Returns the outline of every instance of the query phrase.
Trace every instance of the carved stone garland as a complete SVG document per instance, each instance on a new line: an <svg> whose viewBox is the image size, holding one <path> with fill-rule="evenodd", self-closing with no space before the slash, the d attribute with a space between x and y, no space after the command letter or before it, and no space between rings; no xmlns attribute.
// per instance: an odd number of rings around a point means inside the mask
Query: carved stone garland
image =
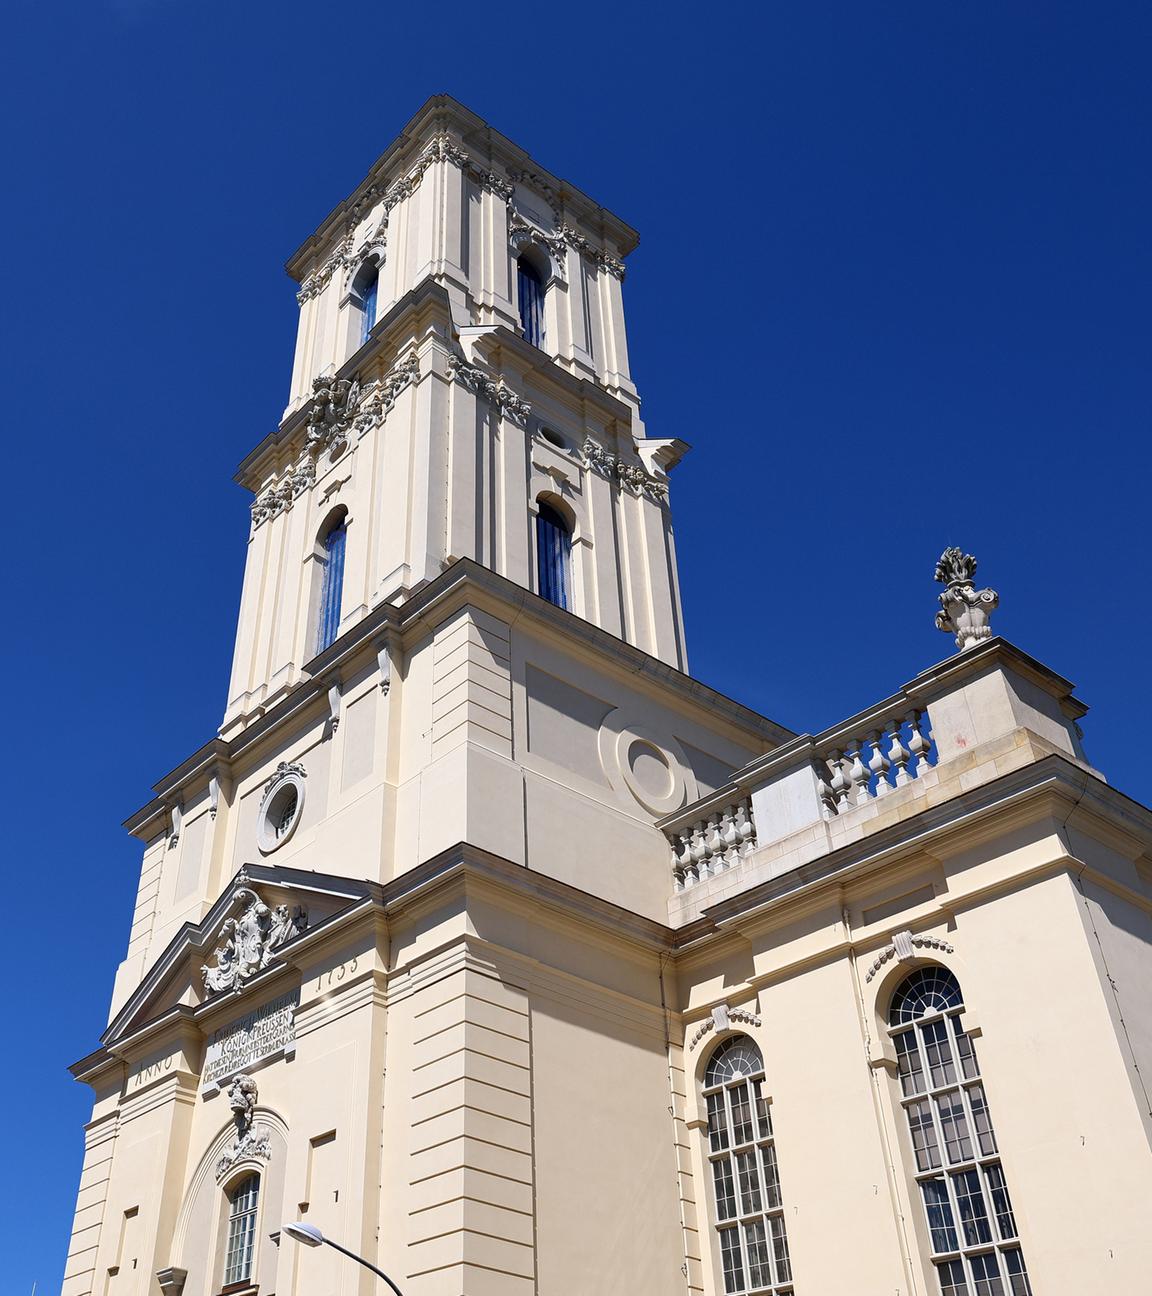
<svg viewBox="0 0 1152 1296"><path fill-rule="evenodd" d="M332 254L304 280L297 294L300 305L323 291L338 270L346 269L346 283L350 282L366 257L374 253L382 253L387 241L386 233L390 210L417 189L429 167L440 161L449 161L471 176L481 187L494 193L506 202L512 198L512 185L477 163L444 133L433 138L407 174L383 189L373 183L357 199L349 211L344 232ZM356 235L363 221L378 204L381 208L381 215L373 232L361 246L356 247Z"/></svg>
<svg viewBox="0 0 1152 1296"><path fill-rule="evenodd" d="M644 494L658 502L663 502L667 496L667 487L638 465L628 464L614 453L607 450L594 440L589 438L584 441L581 451L585 466L598 472L607 477L616 479L637 495Z"/></svg>
<svg viewBox="0 0 1152 1296"><path fill-rule="evenodd" d="M493 379L478 367L470 365L456 355L450 355L448 359L449 376L471 391L489 401L505 414L520 422L524 421L531 413L531 405L508 387L502 378Z"/></svg>
<svg viewBox="0 0 1152 1296"><path fill-rule="evenodd" d="M382 378L362 386L358 379L316 378L313 383L313 392L308 413L305 456L283 478L260 495L251 506L254 527L291 508L296 498L316 482L316 462L323 451L340 454L352 435L361 437L381 424L403 388L418 378L420 371L419 356L414 352L399 362Z"/></svg>
<svg viewBox="0 0 1152 1296"><path fill-rule="evenodd" d="M268 966L277 951L308 927L308 911L299 905L290 911L286 903L272 909L249 887L242 885L233 896L233 904L242 903L244 907L238 917L228 917L221 928L221 941L214 954L214 963L204 965L200 970L208 996L225 991L240 992L251 978ZM237 880L246 881L246 876L240 873Z"/></svg>
<svg viewBox="0 0 1152 1296"><path fill-rule="evenodd" d="M550 237L539 235L551 248L557 256L562 257L564 250L570 248L591 259L601 268L622 281L626 273L624 263L598 247L564 221L559 198L550 185L535 173L510 169L508 173L512 180L533 189L543 197L551 209L556 227L557 233ZM512 206L509 193L509 233L533 229Z"/></svg>
<svg viewBox="0 0 1152 1296"><path fill-rule="evenodd" d="M880 950L865 977L866 982L870 982L879 973L886 963L897 957L902 963L916 958L916 949L933 949L950 954L954 953L953 945L937 937L919 934L915 935L906 930L894 934L892 943Z"/></svg>
<svg viewBox="0 0 1152 1296"><path fill-rule="evenodd" d="M761 1018L754 1012L741 1008L730 1008L726 1003L714 1007L710 1017L705 1020L694 1033L689 1043L689 1051L694 1050L703 1038L714 1030L723 1031L729 1029L732 1022L743 1023L757 1027L761 1026Z"/></svg>
<svg viewBox="0 0 1152 1296"><path fill-rule="evenodd" d="M622 280L626 274L623 262L595 246L583 235L563 221L559 199L554 190L538 174L522 171L509 171L508 181L477 162L444 133L433 138L408 173L383 189L375 184L369 186L355 201L349 210L344 231L331 255L303 281L296 297L300 305L322 292L337 272L343 269L345 286L350 284L361 264L370 254L382 255L387 243L388 218L392 208L415 192L430 166L437 162L451 162L482 187L509 204L510 223L518 217L511 205L514 194L514 182L521 183L542 194L553 212L558 233L547 240L559 257L567 246L588 257L608 273ZM361 225L378 205L382 212L373 231L363 243L357 246L356 237Z"/></svg>
<svg viewBox="0 0 1152 1296"><path fill-rule="evenodd" d="M271 1160L270 1129L255 1125L255 1113L258 1096L258 1089L255 1080L245 1074L236 1074L228 1090L228 1098L236 1129L236 1135L232 1144L217 1160L215 1170L217 1182L222 1181L236 1164L244 1160Z"/></svg>

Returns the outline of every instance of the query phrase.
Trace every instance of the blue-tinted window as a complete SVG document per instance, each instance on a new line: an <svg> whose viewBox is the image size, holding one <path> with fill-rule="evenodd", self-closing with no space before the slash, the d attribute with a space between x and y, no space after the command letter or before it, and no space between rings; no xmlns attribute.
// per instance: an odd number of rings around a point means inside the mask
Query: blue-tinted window
<svg viewBox="0 0 1152 1296"><path fill-rule="evenodd" d="M337 636L340 619L346 533L345 523L341 521L327 533L323 543L323 574L316 651L321 652L333 642Z"/></svg>
<svg viewBox="0 0 1152 1296"><path fill-rule="evenodd" d="M522 256L517 262L518 280L518 303L522 329L524 338L533 345L542 348L544 341L544 319L543 315L544 295L544 283L539 273L533 265Z"/></svg>
<svg viewBox="0 0 1152 1296"><path fill-rule="evenodd" d="M570 531L563 517L554 509L542 501L538 507L538 514L536 522L537 556L539 591L541 596L562 608L569 608Z"/></svg>
<svg viewBox="0 0 1152 1296"><path fill-rule="evenodd" d="M370 277L362 286L360 290L362 315L361 324L361 345L367 341L370 332L376 321L378 292L378 272L373 270Z"/></svg>

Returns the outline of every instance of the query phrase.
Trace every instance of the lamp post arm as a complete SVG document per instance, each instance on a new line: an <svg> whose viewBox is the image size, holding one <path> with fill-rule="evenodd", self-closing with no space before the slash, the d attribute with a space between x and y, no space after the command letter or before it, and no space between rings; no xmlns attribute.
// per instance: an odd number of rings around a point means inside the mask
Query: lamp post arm
<svg viewBox="0 0 1152 1296"><path fill-rule="evenodd" d="M403 1296L394 1282L380 1269L355 1253L329 1238L325 1237L324 1243L363 1266L385 1281L395 1296Z"/></svg>

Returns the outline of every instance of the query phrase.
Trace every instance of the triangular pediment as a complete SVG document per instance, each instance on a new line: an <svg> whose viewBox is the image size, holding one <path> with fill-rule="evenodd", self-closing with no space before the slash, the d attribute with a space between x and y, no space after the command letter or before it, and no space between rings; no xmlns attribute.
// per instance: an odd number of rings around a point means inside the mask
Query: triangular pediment
<svg viewBox="0 0 1152 1296"><path fill-rule="evenodd" d="M238 1000L255 993L273 977L297 944L380 889L372 883L291 869L247 865L239 871L201 921L184 925L157 959L102 1036L102 1044L110 1047L169 1015L194 1016L200 1008L215 1000Z"/></svg>

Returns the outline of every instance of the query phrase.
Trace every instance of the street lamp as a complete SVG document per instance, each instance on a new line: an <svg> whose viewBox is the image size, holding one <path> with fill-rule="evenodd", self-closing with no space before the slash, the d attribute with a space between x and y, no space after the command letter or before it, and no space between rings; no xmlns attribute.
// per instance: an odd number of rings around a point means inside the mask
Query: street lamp
<svg viewBox="0 0 1152 1296"><path fill-rule="evenodd" d="M396 1296L403 1296L398 1287L384 1272L368 1261L329 1238L325 1237L318 1227L304 1222L290 1222L282 1225L281 1232L296 1242L311 1247L327 1245L365 1267L385 1281Z"/></svg>

